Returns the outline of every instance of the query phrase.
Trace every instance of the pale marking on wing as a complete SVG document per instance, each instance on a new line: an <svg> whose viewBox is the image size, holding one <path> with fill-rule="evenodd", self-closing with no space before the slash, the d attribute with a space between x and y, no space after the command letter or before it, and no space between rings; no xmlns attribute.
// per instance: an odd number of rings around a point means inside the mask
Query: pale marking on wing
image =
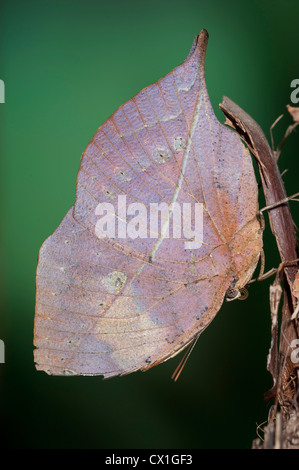
<svg viewBox="0 0 299 470"><path fill-rule="evenodd" d="M105 133L102 128L101 130L102 132L106 138L111 144L114 148L120 157L130 168L136 175L139 178L148 186L150 187L153 192L163 199L165 198L150 184L150 183L141 176L141 174L136 173L136 172L132 166L125 160L115 146L113 142L112 143ZM100 148L95 141L94 144L100 151ZM107 160L112 164L112 163L107 155L106 156Z"/></svg>
<svg viewBox="0 0 299 470"><path fill-rule="evenodd" d="M156 163L151 157L147 150L141 142L126 113L122 104L121 108L123 112L126 119L133 131L132 135L134 135L140 146L148 157L151 162L155 167L159 174L171 184L175 187L175 182L169 178L166 174L162 172L158 165ZM139 161L133 153L130 147L126 141L124 143L132 156L133 160ZM121 136L120 130L112 116L111 121L119 135ZM147 183L154 191L157 194L166 202L169 203L164 197L148 183ZM142 121L143 121L142 117L136 104L133 97L131 101L135 106L140 116ZM157 183L157 179L150 175L153 180ZM141 179L145 181L142 177L140 176ZM122 156L120 157L125 161ZM139 177L138 173L135 174ZM115 146L113 147L117 150Z"/></svg>
<svg viewBox="0 0 299 470"><path fill-rule="evenodd" d="M133 132L137 140L141 147L152 163L155 167L159 174L160 174L170 182L176 188L177 183L172 180L168 177L168 175L163 172L162 171L159 165L154 161L149 153L140 140L127 115L122 104L121 108L124 114L127 121L133 130ZM135 97L133 97L132 100L137 110L142 121L144 122L143 117L139 109L135 100ZM183 191L197 202L199 202L194 196L192 193L190 194L185 190L183 188ZM117 126L115 122L113 121L115 127L120 135L120 131ZM132 155L132 156L136 158L133 154L131 150L127 144L127 147ZM187 128L188 130L188 126L186 126ZM162 197L164 200L166 199ZM151 138L150 134L149 137Z"/></svg>
<svg viewBox="0 0 299 470"><path fill-rule="evenodd" d="M182 91L189 92L193 87L198 77L200 65L200 62L198 62L197 66L197 70L195 74L195 77L193 81L189 87L181 87L179 86L177 87L178 91Z"/></svg>
<svg viewBox="0 0 299 470"><path fill-rule="evenodd" d="M154 160L153 160L151 156L147 151L147 150L140 141L140 140L135 132L135 134L137 139L141 146L160 174L161 174L165 177L166 175L162 171L159 165L158 166ZM135 96L132 100L133 101L141 119L144 123L143 117L135 100ZM192 193L193 192L187 192L183 187L182 190L183 191L189 196L197 202L199 203L199 202ZM178 98L178 103L180 106L181 110L180 114L182 113L184 116L184 113L179 99ZM123 108L122 108L127 120L129 123L131 127L133 127L128 118ZM186 129L188 130L188 135L189 133L189 129L185 115L184 117L186 125ZM176 190L177 186L177 183L170 180L175 188ZM180 176L182 173L182 164L181 167L177 167L180 169ZM150 134L148 138L151 138ZM170 149L172 148L170 144ZM187 184L187 185L189 189L189 185ZM172 153L174 156L173 152Z"/></svg>
<svg viewBox="0 0 299 470"><path fill-rule="evenodd" d="M174 159L176 163L180 173L181 174L182 174L183 178L189 190L189 192L188 192L182 188L183 191L185 192L196 201L198 201L197 200L192 193L187 178L185 178L185 176L182 172L182 166L178 164L177 158L174 151L173 153L172 151ZM156 112L149 95L145 89L150 104L153 111L155 115L160 124L160 128L167 143L170 149L172 148L172 145L171 145L167 136L161 124L162 121L160 122L157 116ZM162 94L163 95L163 91L162 91L161 87L159 87ZM183 114L183 113L182 109L179 114ZM165 103L165 99L164 96L163 97ZM194 81L193 85L195 83L195 79ZM188 127L187 125L187 129L188 131Z"/></svg>

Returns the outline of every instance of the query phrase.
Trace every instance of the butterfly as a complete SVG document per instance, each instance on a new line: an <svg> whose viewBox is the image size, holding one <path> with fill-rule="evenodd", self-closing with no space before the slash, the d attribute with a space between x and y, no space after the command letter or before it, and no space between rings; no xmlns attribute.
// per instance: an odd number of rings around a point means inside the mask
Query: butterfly
<svg viewBox="0 0 299 470"><path fill-rule="evenodd" d="M36 368L52 375L101 375L106 378L148 369L174 356L189 346L188 355L200 335L217 314L225 298L236 299L254 274L262 249L262 231L258 216L258 189L250 154L236 133L218 121L213 111L206 88L204 65L208 36L207 30L203 30L195 38L188 56L184 62L156 83L145 88L119 108L98 130L83 153L77 179L75 204L68 212L54 233L45 241L40 250L36 276L36 306L34 336ZM200 217L198 225L195 215Z"/></svg>

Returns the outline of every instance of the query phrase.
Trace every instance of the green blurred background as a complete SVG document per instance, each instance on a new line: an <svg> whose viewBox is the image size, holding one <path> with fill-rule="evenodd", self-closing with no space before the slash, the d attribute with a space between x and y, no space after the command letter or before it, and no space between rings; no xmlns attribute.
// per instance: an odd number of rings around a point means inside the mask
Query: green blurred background
<svg viewBox="0 0 299 470"><path fill-rule="evenodd" d="M249 448L256 435L256 425L267 419L269 404L264 402L263 394L271 385L271 376L266 370L266 358L270 342L269 280L251 285L249 298L244 302L225 303L215 319L199 340L178 382L174 383L171 378L180 356L146 372L104 381L99 377L52 377L35 370L33 359L33 328L35 297L35 274L38 252L42 243L55 229L74 201L76 177L82 152L97 129L120 105L146 86L158 80L186 58L195 35L204 27L210 34L206 63L207 84L212 104L219 119L225 121L218 107L223 95L229 96L253 116L269 137L269 127L282 112L285 116L274 131L277 144L291 120L286 114L285 105L290 102L290 81L299 76L299 56L298 1L255 0L231 1L212 0L132 1L69 1L1 1L0 24L0 77L6 84L6 103L0 105L1 139L1 300L0 339L5 341L6 364L0 364L0 420L3 433L1 444L8 448ZM281 157L280 168L290 170L284 177L288 195L298 191L298 132L289 138ZM267 267L277 266L279 259L268 224L265 239ZM299 222L299 208L294 201L291 206L295 221Z"/></svg>

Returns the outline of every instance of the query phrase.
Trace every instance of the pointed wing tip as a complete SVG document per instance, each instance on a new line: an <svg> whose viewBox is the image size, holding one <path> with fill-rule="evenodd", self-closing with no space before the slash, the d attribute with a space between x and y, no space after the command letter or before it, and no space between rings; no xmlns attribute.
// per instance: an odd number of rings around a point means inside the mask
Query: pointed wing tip
<svg viewBox="0 0 299 470"><path fill-rule="evenodd" d="M200 33L196 35L194 39L189 53L186 59L186 61L187 61L192 58L199 62L201 71L204 77L204 67L207 45L209 37L207 30L203 29L202 29Z"/></svg>
<svg viewBox="0 0 299 470"><path fill-rule="evenodd" d="M206 50L209 37L207 30L203 29L202 29L200 33L196 35L194 39L188 56L187 59L197 52L202 54L205 55Z"/></svg>
<svg viewBox="0 0 299 470"><path fill-rule="evenodd" d="M197 36L199 42L206 43L207 43L207 42L209 38L209 34L207 30L203 28Z"/></svg>

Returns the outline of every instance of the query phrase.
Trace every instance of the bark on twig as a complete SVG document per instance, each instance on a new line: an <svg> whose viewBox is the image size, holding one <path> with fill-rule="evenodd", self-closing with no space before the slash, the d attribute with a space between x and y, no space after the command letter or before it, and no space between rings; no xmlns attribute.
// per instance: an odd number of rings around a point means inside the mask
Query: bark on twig
<svg viewBox="0 0 299 470"><path fill-rule="evenodd" d="M264 429L264 443L259 439L253 440L253 448L299 448L299 363L292 361L293 341L299 339L299 332L298 315L293 315L298 302L293 289L295 278L298 271L298 259L295 229L288 202L279 203L286 200L286 193L277 163L277 161L261 128L245 111L225 96L220 106L226 117L226 123L235 129L246 143L256 159L261 177L263 189L267 206L273 206L268 211L271 229L276 241L281 260L281 264L278 270L276 278L270 289L270 305L272 325L271 334L271 345L269 353L267 367L273 378L273 387L265 394L265 398L273 401L268 423ZM278 308L281 295L283 295L283 300L281 324L278 332Z"/></svg>

